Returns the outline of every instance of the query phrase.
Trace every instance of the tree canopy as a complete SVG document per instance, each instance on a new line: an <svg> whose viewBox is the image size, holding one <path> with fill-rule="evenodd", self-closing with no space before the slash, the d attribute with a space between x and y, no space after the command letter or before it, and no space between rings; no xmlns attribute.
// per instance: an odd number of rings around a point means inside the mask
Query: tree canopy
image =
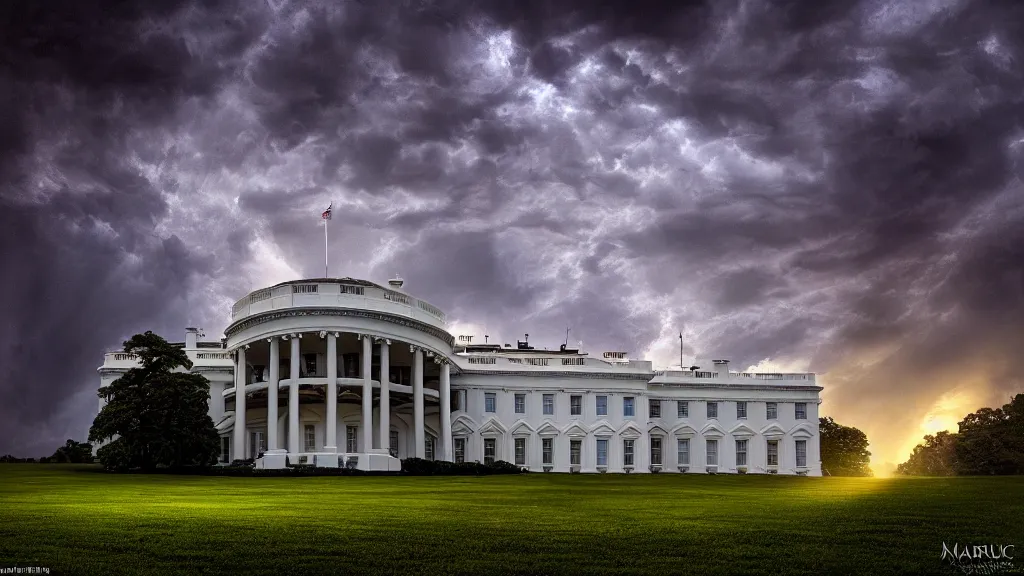
<svg viewBox="0 0 1024 576"><path fill-rule="evenodd" d="M105 443L97 452L98 459L108 469L133 469L152 470L158 467L180 468L210 466L216 462L219 451L219 436L209 415L209 381L202 375L189 373L193 365L184 350L170 343L148 330L124 342L124 352L137 355L142 367L133 368L107 386L100 388L98 395L106 401L90 429L89 441Z"/></svg>
<svg viewBox="0 0 1024 576"><path fill-rule="evenodd" d="M960 422L957 434L945 431L924 437L924 442L915 447L908 460L897 466L897 474L929 476L1024 474L1024 394L1016 394L1008 404L996 409L984 408L968 415Z"/></svg>
<svg viewBox="0 0 1024 576"><path fill-rule="evenodd" d="M80 443L68 438L65 445L58 448L53 455L45 460L55 463L92 463L94 459L92 445L88 443Z"/></svg>
<svg viewBox="0 0 1024 576"><path fill-rule="evenodd" d="M871 476L869 444L867 436L859 429L838 424L830 417L821 417L819 421L820 444L822 468L829 474L835 476Z"/></svg>

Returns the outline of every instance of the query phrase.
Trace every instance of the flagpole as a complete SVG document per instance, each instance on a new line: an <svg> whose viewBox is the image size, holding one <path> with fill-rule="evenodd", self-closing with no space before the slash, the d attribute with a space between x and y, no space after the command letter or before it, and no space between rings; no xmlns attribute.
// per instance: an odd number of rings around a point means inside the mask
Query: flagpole
<svg viewBox="0 0 1024 576"><path fill-rule="evenodd" d="M685 367L683 365L683 336L681 332L680 332L679 336L680 342L680 366L682 371L685 371Z"/></svg>
<svg viewBox="0 0 1024 576"><path fill-rule="evenodd" d="M325 273L324 277L329 279L328 270L328 233L327 229L330 218L326 218L328 219L324 219L325 241Z"/></svg>

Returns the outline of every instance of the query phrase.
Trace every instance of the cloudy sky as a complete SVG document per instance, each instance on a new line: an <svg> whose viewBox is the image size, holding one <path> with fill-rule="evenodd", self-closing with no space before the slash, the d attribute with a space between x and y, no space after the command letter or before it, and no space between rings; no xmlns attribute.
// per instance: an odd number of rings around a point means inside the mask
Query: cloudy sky
<svg viewBox="0 0 1024 576"><path fill-rule="evenodd" d="M104 352L146 328L180 341L189 322L219 338L233 301L255 287L323 273L324 247L318 214L332 201L330 273L384 281L398 272L411 292L446 310L459 331L476 329L510 342L527 331L538 346L560 344L567 325L588 351L625 350L664 366L677 362L680 330L687 355L725 357L735 365L823 372L823 412L869 433L878 466L899 461L922 434L954 425L965 412L1002 403L1024 387L1024 45L1024 3L991 0L612 2L563 1L221 2L152 1L144 3L9 0L0 4L0 297L0 453L42 456L69 438L83 439L96 409L97 368Z"/></svg>

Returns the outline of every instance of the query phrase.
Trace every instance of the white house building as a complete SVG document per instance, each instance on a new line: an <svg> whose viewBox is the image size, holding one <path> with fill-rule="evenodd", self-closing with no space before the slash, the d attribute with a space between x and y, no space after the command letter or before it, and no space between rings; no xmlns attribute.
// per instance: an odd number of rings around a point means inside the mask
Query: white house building
<svg viewBox="0 0 1024 576"><path fill-rule="evenodd" d="M537 472L647 472L821 474L818 423L819 392L814 374L731 372L727 360L697 361L689 369L654 371L650 361L628 359L625 352L604 352L598 358L574 349L536 350L526 340L504 345L471 335L450 335L443 311L404 292L401 279L383 285L350 278L324 278L286 282L248 294L232 306L232 321L220 342L201 341L198 329L188 327L183 347L194 364L193 369L211 381L210 415L221 435L222 462L255 457L258 467L279 468L289 461L330 467L351 466L366 470L399 470L400 459L414 457L455 461L508 461ZM136 364L138 359L122 352L109 352L99 370L102 387Z"/></svg>

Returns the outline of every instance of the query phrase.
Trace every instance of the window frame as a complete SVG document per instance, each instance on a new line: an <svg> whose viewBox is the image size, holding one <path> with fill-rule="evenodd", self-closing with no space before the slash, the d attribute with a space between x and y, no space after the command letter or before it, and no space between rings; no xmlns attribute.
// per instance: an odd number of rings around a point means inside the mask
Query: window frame
<svg viewBox="0 0 1024 576"><path fill-rule="evenodd" d="M797 439L795 442L795 459L797 468L807 468L807 441L803 439ZM801 456L803 460L801 464Z"/></svg>
<svg viewBox="0 0 1024 576"><path fill-rule="evenodd" d="M747 419L748 415L748 406L746 401L736 401L736 419Z"/></svg>
<svg viewBox="0 0 1024 576"><path fill-rule="evenodd" d="M766 402L766 420L778 420L778 402Z"/></svg>
<svg viewBox="0 0 1024 576"><path fill-rule="evenodd" d="M677 464L681 466L690 466L690 438L677 438Z"/></svg>
<svg viewBox="0 0 1024 576"><path fill-rule="evenodd" d="M807 420L807 402L795 402L794 405L794 415L796 420ZM800 414L802 409L802 415Z"/></svg>
<svg viewBox="0 0 1024 576"><path fill-rule="evenodd" d="M631 438L625 438L623 441L623 466L635 466L635 439Z"/></svg>
<svg viewBox="0 0 1024 576"><path fill-rule="evenodd" d="M526 393L514 393L514 412L517 414L525 414L526 406Z"/></svg>
<svg viewBox="0 0 1024 576"><path fill-rule="evenodd" d="M514 447L514 464L518 466L526 466L527 456L527 439L524 437L517 437L513 439ZM520 455L520 446L522 448L522 452Z"/></svg>
<svg viewBox="0 0 1024 576"><path fill-rule="evenodd" d="M583 395L570 395L570 416L582 416L583 410Z"/></svg>
<svg viewBox="0 0 1024 576"><path fill-rule="evenodd" d="M650 464L653 466L661 466L663 463L663 437L659 436L650 436Z"/></svg>
<svg viewBox="0 0 1024 576"><path fill-rule="evenodd" d="M608 466L608 438L596 438L596 458L597 466Z"/></svg>
<svg viewBox="0 0 1024 576"><path fill-rule="evenodd" d="M635 417L636 410L635 409L635 396L627 396L623 398L623 417L626 418Z"/></svg>
<svg viewBox="0 0 1024 576"><path fill-rule="evenodd" d="M496 438L483 438L483 464L493 464L496 460L496 452L497 442ZM488 448L490 448L491 452L490 456L488 456Z"/></svg>
<svg viewBox="0 0 1024 576"><path fill-rule="evenodd" d="M553 438L547 437L549 438L542 438L542 465L553 465Z"/></svg>
<svg viewBox="0 0 1024 576"><path fill-rule="evenodd" d="M305 424L303 430L303 435L304 441L303 446L304 450L303 451L307 453L316 451L316 444L315 425L309 424Z"/></svg>
<svg viewBox="0 0 1024 576"><path fill-rule="evenodd" d="M570 439L569 447L570 459L569 457L570 466L581 466L582 458L582 440L573 438Z"/></svg>
<svg viewBox="0 0 1024 576"><path fill-rule="evenodd" d="M649 399L649 418L661 418L662 411L661 400L655 399Z"/></svg>
<svg viewBox="0 0 1024 576"><path fill-rule="evenodd" d="M485 392L485 413L496 413L496 393L492 392Z"/></svg>
<svg viewBox="0 0 1024 576"><path fill-rule="evenodd" d="M708 466L719 466L719 446L717 438L708 438L706 441L706 462ZM712 460L712 454L714 457Z"/></svg>
<svg viewBox="0 0 1024 576"><path fill-rule="evenodd" d="M747 439L735 439L736 461L736 465L744 467L748 466L748 453L749 443ZM742 463L740 460L742 454Z"/></svg>
<svg viewBox="0 0 1024 576"><path fill-rule="evenodd" d="M688 418L689 411L688 408L688 401L683 400L679 400L677 403L677 418Z"/></svg>
<svg viewBox="0 0 1024 576"><path fill-rule="evenodd" d="M766 439L766 466L771 467L778 467L780 459L780 441L777 439ZM773 455L774 457L774 464L772 460ZM774 446L774 454L772 449Z"/></svg>
<svg viewBox="0 0 1024 576"><path fill-rule="evenodd" d="M596 416L608 416L608 395L597 395L596 398ZM603 400L603 406L601 405Z"/></svg>
<svg viewBox="0 0 1024 576"><path fill-rule="evenodd" d="M554 415L555 395L552 393L543 393L542 396L542 415Z"/></svg>
<svg viewBox="0 0 1024 576"><path fill-rule="evenodd" d="M454 461L456 463L465 463L466 438L462 437L454 439L453 443Z"/></svg>

